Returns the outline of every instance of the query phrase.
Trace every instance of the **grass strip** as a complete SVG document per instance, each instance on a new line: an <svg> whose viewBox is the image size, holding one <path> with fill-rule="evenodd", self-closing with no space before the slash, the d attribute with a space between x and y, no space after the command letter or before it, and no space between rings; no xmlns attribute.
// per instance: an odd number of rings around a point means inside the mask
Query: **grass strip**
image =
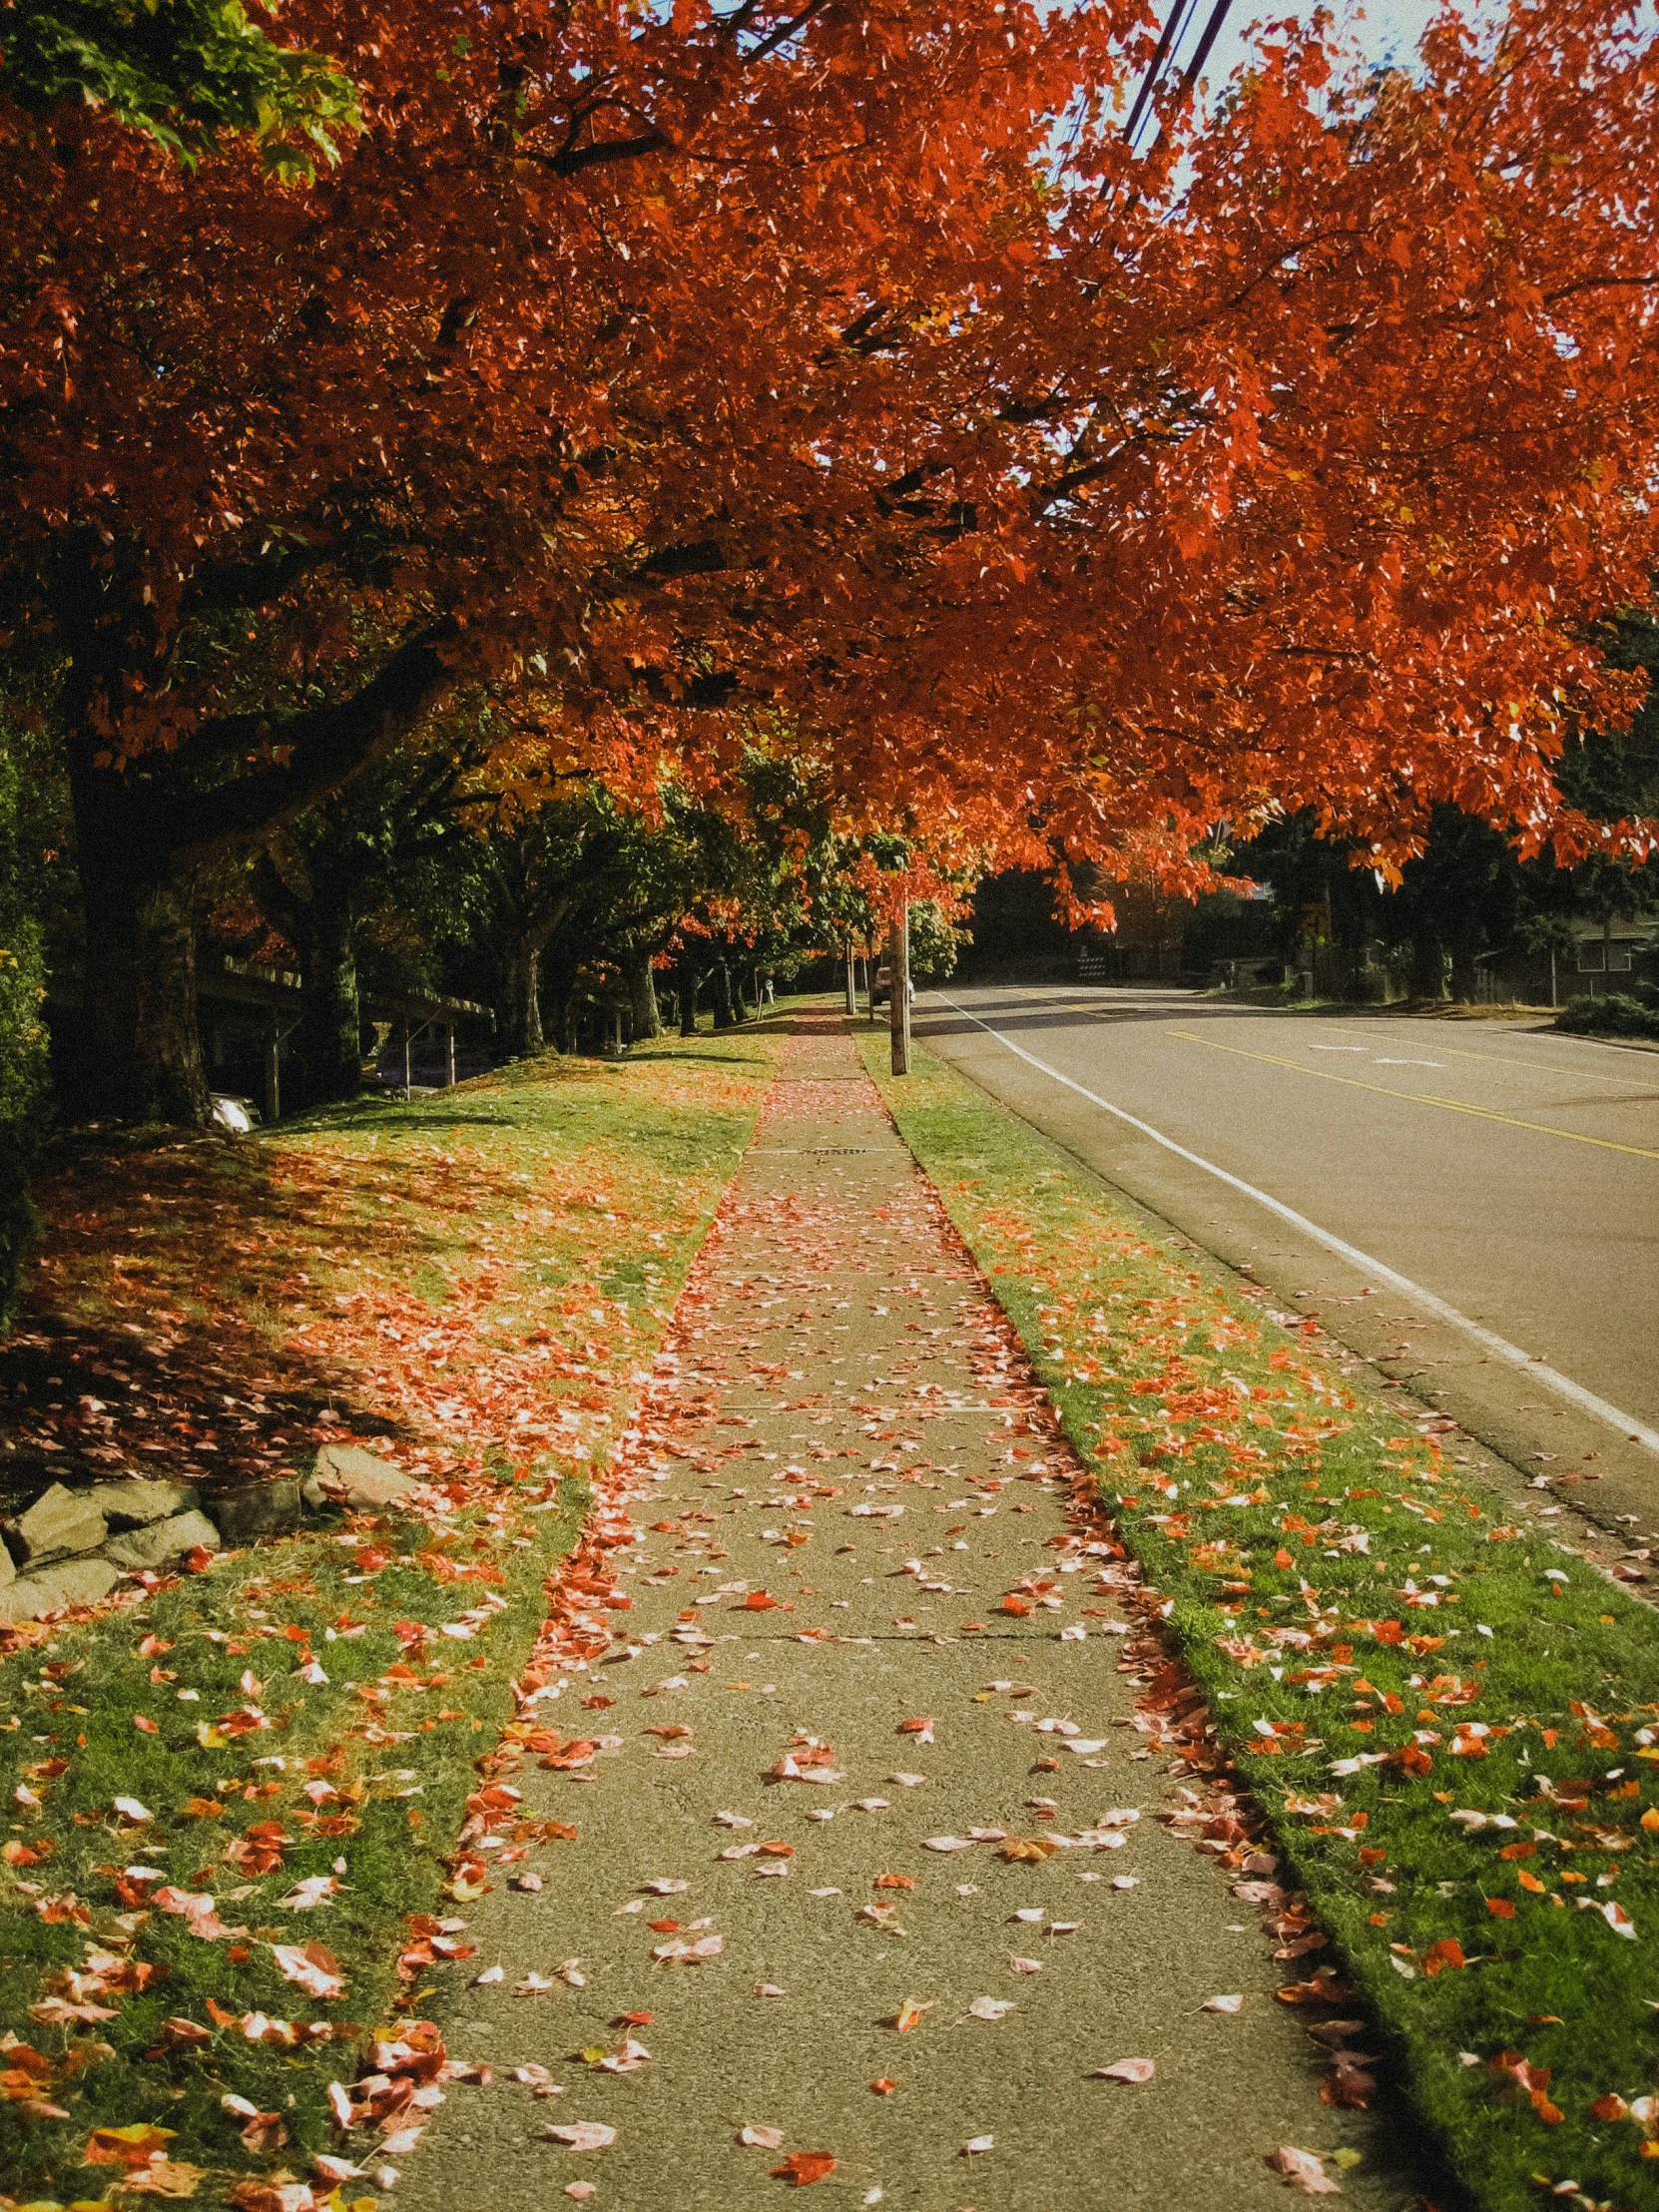
<svg viewBox="0 0 1659 2212"><path fill-rule="evenodd" d="M901 1084L883 1078L884 1038L864 1035L861 1047L903 1134L1006 1309L1127 1541L1168 1604L1167 1618L1226 1748L1263 1810L1296 1883L1315 1905L1352 1989L1362 1993L1411 2099L1475 2204L1499 2212L1552 2201L1632 2212L1659 2196L1659 1655L1652 1616L1565 1543L1475 1481L1398 1407L1341 1387L1306 1339L1215 1284L1121 1213L1088 1174L926 1052Z"/></svg>
<svg viewBox="0 0 1659 2212"><path fill-rule="evenodd" d="M466 1954L464 1911L479 1888L446 1868L479 1774L513 1711L512 1685L544 1621L544 1582L579 1534L591 1471L609 1457L772 1076L776 1039L751 1030L655 1048L617 1066L543 1059L433 1098L322 1115L244 1146L129 1147L59 1165L57 1227L25 1332L64 1366L122 1352L150 1393L229 1383L253 1462L301 1465L296 1440L355 1431L427 1477L419 1515L353 1514L142 1589L128 1602L8 1633L0 1650L0 1780L10 1808L0 1893L6 1974L0 1983L0 2206L132 2201L156 2195L223 2205L250 2175L279 2184L329 2143L328 2083L355 2074L365 2036L433 1993L433 1974ZM136 1286L125 1258L146 1204L169 1230ZM527 1822L500 1840L509 1865L564 1841ZM184 1449L134 1464L171 1475L193 1463ZM27 1432L38 1440L51 1405L34 1393ZM362 2183L346 2180L327 2202L360 2205ZM66 1450L110 1451L69 1427Z"/></svg>

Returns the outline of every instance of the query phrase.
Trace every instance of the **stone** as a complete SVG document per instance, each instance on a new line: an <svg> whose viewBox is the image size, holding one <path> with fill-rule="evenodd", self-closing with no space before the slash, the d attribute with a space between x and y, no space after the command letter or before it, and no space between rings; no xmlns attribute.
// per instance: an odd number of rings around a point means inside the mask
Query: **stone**
<svg viewBox="0 0 1659 2212"><path fill-rule="evenodd" d="M110 1539L105 1547L105 1556L127 1570L159 1568L199 1546L218 1552L222 1547L222 1533L202 1510L192 1509Z"/></svg>
<svg viewBox="0 0 1659 2212"><path fill-rule="evenodd" d="M235 1488L216 1491L200 1500L218 1527L226 1545L237 1547L261 1537L293 1533L298 1528L300 1511L300 1485L297 1477L280 1477L242 1484Z"/></svg>
<svg viewBox="0 0 1659 2212"><path fill-rule="evenodd" d="M91 1604L108 1595L118 1580L118 1569L102 1556L70 1559L30 1575L19 1577L0 1591L0 1627L40 1618L65 1607Z"/></svg>
<svg viewBox="0 0 1659 2212"><path fill-rule="evenodd" d="M91 1552L102 1544L107 1533L105 1517L88 1492L75 1492L56 1482L9 1525L8 1538L22 1565L58 1555Z"/></svg>
<svg viewBox="0 0 1659 2212"><path fill-rule="evenodd" d="M302 1491L307 1505L341 1504L355 1510L395 1504L405 1493L420 1486L422 1480L360 1446L345 1444L324 1444L317 1450L312 1475Z"/></svg>
<svg viewBox="0 0 1659 2212"><path fill-rule="evenodd" d="M119 1530L143 1527L182 1513L190 1506L195 1493L193 1486L135 1476L123 1480L98 1483L83 1495L103 1512L110 1527Z"/></svg>

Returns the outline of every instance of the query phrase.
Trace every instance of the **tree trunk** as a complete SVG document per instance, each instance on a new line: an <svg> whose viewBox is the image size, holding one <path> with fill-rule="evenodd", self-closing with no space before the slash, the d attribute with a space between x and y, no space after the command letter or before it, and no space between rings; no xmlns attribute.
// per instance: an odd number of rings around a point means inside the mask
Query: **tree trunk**
<svg viewBox="0 0 1659 2212"><path fill-rule="evenodd" d="M540 939L520 939L510 955L506 966L502 1034L507 1058L527 1058L545 1049L540 1007L540 974L542 947Z"/></svg>
<svg viewBox="0 0 1659 2212"><path fill-rule="evenodd" d="M307 1104L353 1099L361 1089L361 1026L350 900L318 895L305 908L298 1038Z"/></svg>
<svg viewBox="0 0 1659 2212"><path fill-rule="evenodd" d="M1445 994L1444 961L1443 947L1437 936L1425 935L1411 940L1410 979L1410 995L1414 998L1442 999Z"/></svg>
<svg viewBox="0 0 1659 2212"><path fill-rule="evenodd" d="M725 1029L735 1025L739 1017L734 1010L732 980L728 964L722 960L716 962L712 971L713 995L713 1025L716 1030Z"/></svg>
<svg viewBox="0 0 1659 2212"><path fill-rule="evenodd" d="M629 990L632 1016L632 1031L635 1039L654 1039L662 1035L662 1023L656 995L651 958L647 951L629 953L624 963L624 971Z"/></svg>
<svg viewBox="0 0 1659 2212"><path fill-rule="evenodd" d="M889 975L890 1066L893 1077L906 1076L909 1070L910 1020L909 995L909 908L905 900L891 929L888 952Z"/></svg>
<svg viewBox="0 0 1659 2212"><path fill-rule="evenodd" d="M101 1111L129 1120L206 1125L211 1111L197 1013L196 930L192 887L171 877L155 880L134 869L125 855L99 848L99 840L82 838L82 878L86 923L85 1005L95 1054L94 1095Z"/></svg>
<svg viewBox="0 0 1659 2212"><path fill-rule="evenodd" d="M696 1010L699 975L695 964L687 952L683 952L677 964L677 982L680 1004L680 1033L683 1038L697 1035L697 1015Z"/></svg>
<svg viewBox="0 0 1659 2212"><path fill-rule="evenodd" d="M1472 948L1465 946L1453 946L1451 953L1450 974L1450 994L1453 1000L1465 1003L1473 1002L1476 995L1478 970Z"/></svg>

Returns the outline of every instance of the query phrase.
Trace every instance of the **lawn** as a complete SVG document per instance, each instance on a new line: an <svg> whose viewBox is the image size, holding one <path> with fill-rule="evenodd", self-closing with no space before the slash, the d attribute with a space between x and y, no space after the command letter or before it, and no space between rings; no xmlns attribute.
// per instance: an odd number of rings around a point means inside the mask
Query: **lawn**
<svg viewBox="0 0 1659 2212"><path fill-rule="evenodd" d="M417 2017L437 1973L464 1970L466 1903L493 1879L524 1880L566 1840L555 1825L516 1821L500 1779L517 1755L547 1579L578 1538L592 1469L617 1447L684 1278L759 1110L778 1047L775 1033L753 1028L643 1049L621 1064L543 1058L436 1096L338 1109L242 1142L83 1133L61 1146L41 1196L50 1226L26 1317L3 1354L7 1489L25 1497L44 1480L132 1469L203 1481L306 1471L316 1442L352 1438L424 1477L418 1512L311 1516L302 1533L224 1554L200 1573L134 1582L102 1609L0 1634L0 1760L10 1811L5 1863L3 2206L182 2198L272 2212L310 2202L352 2205L398 2149L393 2128L361 2177L330 2168L329 2082L357 2077L375 2032L399 2096L433 2085Z"/></svg>
<svg viewBox="0 0 1659 2212"><path fill-rule="evenodd" d="M1412 2103L1476 2205L1502 2212L1544 2201L1635 2209L1659 2198L1659 1669L1653 1615L1576 1551L1470 1478L1430 1433L1422 1410L1345 1388L1303 1332L1280 1326L1129 1220L1089 1175L925 1052L907 1080L881 1083L903 1133L1022 1337L1121 1533L1161 1595L1172 1640L1203 1691L1209 1718L1331 1940L1294 1967L1285 1996L1316 2008L1319 1963L1337 1961L1327 1995L1358 1991ZM881 1079L885 1038L863 1037L866 1065Z"/></svg>

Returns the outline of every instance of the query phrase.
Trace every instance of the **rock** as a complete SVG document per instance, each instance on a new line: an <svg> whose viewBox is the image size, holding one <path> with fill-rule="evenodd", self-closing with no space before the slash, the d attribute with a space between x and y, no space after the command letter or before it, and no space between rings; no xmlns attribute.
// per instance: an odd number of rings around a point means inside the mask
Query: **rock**
<svg viewBox="0 0 1659 2212"><path fill-rule="evenodd" d="M12 1582L16 1575L16 1567L9 1549L4 1542L0 1542L0 1589Z"/></svg>
<svg viewBox="0 0 1659 2212"><path fill-rule="evenodd" d="M105 1546L105 1556L125 1569L156 1569L200 1546L216 1552L222 1548L222 1533L201 1509L191 1509L112 1539Z"/></svg>
<svg viewBox="0 0 1659 2212"><path fill-rule="evenodd" d="M57 1555L90 1552L103 1544L107 1531L105 1517L88 1492L74 1492L56 1482L9 1525L8 1538L22 1565Z"/></svg>
<svg viewBox="0 0 1659 2212"><path fill-rule="evenodd" d="M195 1494L193 1486L133 1476L120 1481L100 1482L83 1495L103 1512L111 1528L119 1530L143 1527L187 1511Z"/></svg>
<svg viewBox="0 0 1659 2212"><path fill-rule="evenodd" d="M0 1591L0 1625L8 1626L44 1617L48 1613L70 1606L91 1604L109 1594L118 1580L118 1569L104 1557L75 1558L17 1579Z"/></svg>
<svg viewBox="0 0 1659 2212"><path fill-rule="evenodd" d="M300 1484L297 1477L282 1477L246 1483L235 1488L217 1491L200 1499L219 1529L226 1545L237 1547L264 1536L293 1533L299 1525Z"/></svg>
<svg viewBox="0 0 1659 2212"><path fill-rule="evenodd" d="M302 1492L306 1503L314 1507L332 1503L359 1509L391 1505L409 1491L419 1487L422 1480L360 1446L325 1444L317 1450L313 1471Z"/></svg>

